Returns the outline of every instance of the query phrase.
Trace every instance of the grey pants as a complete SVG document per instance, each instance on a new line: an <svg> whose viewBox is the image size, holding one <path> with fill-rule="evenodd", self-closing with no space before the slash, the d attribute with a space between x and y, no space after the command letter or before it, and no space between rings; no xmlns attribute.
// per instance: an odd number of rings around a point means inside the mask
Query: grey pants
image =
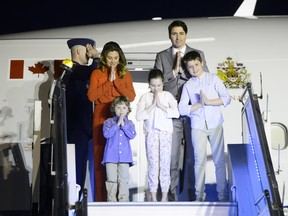
<svg viewBox="0 0 288 216"><path fill-rule="evenodd" d="M107 163L105 164L106 168L106 172L107 178L106 184L107 196L107 201L110 202L117 202L117 191L118 193L118 201L121 202L129 202L129 186L128 188L129 180L129 164L127 163Z"/></svg>
<svg viewBox="0 0 288 216"><path fill-rule="evenodd" d="M194 198L194 158L193 147L191 141L191 127L190 118L185 116L186 117L182 116L177 119L173 119L173 133L172 138L171 161L170 170L171 180L170 191L174 196L174 200L169 201L178 201L178 195L177 190L181 191L185 191L185 196L183 196L181 201L192 201ZM183 179L179 182L179 178L180 168L181 170ZM185 152L181 151L183 148Z"/></svg>

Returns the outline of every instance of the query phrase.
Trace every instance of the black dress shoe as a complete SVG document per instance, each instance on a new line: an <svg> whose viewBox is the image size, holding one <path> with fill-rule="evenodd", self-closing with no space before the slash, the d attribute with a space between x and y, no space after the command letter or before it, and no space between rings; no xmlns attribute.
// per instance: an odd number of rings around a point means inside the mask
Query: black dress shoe
<svg viewBox="0 0 288 216"><path fill-rule="evenodd" d="M178 201L178 197L177 194L173 193L169 191L168 194L168 201Z"/></svg>

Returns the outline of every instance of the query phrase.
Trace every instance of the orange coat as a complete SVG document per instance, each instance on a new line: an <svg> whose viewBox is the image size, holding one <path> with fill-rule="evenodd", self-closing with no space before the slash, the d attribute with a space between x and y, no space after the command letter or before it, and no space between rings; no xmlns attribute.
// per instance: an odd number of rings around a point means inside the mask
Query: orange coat
<svg viewBox="0 0 288 216"><path fill-rule="evenodd" d="M112 116L110 110L110 105L113 100L118 96L125 96L129 97L130 101L134 101L136 94L133 85L132 77L129 71L127 73L121 80L116 72L116 78L112 83L109 79L109 71L106 69L103 71L99 69L95 69L92 73L90 79L90 83L88 91L88 97L90 101L95 103L95 107L93 117L93 132L94 154L95 193L95 201L107 201L105 181L106 181L106 174L105 167L101 164L103 157L106 140L103 135L103 124L106 119Z"/></svg>
<svg viewBox="0 0 288 216"><path fill-rule="evenodd" d="M131 101L133 101L135 97L136 96L135 91L133 86L132 77L129 71L127 73L121 80L116 72L116 79L112 83L109 79L109 73L107 69L106 68L103 72L99 69L95 69L92 73L90 79L90 85L88 91L88 99L96 104L107 103L111 102L118 96L128 96Z"/></svg>

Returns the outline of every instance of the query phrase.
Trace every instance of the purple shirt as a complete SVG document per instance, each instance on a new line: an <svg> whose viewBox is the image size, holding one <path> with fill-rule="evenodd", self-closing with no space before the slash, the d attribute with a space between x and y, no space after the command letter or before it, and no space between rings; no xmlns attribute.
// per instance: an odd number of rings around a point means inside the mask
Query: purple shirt
<svg viewBox="0 0 288 216"><path fill-rule="evenodd" d="M133 166L134 164L132 157L132 152L130 144L130 140L134 138L136 136L136 132L134 123L126 117L125 116L124 121L125 125L122 127L117 125L118 118L119 117L115 116L112 118L108 118L108 119L104 121L103 128L103 134L106 139L106 143L104 153L102 164L104 164L108 162L113 163L129 163L130 166Z"/></svg>

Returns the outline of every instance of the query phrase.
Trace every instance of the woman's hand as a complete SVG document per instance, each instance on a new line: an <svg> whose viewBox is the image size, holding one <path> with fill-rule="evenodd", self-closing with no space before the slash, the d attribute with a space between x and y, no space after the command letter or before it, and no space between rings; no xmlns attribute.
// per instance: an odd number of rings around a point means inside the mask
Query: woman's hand
<svg viewBox="0 0 288 216"><path fill-rule="evenodd" d="M115 68L112 66L111 65L110 72L109 79L112 83L116 78L116 75Z"/></svg>

